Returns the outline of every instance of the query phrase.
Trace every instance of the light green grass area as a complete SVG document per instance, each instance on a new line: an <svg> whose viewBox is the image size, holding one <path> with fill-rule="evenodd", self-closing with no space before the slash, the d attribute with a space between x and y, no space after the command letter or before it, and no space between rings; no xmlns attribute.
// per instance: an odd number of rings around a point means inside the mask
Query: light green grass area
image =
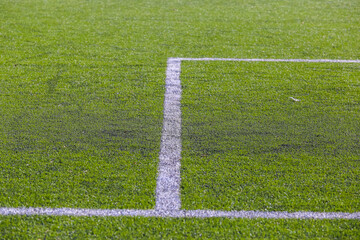
<svg viewBox="0 0 360 240"><path fill-rule="evenodd" d="M298 0L260 1L244 0L171 0L167 1L153 0L123 1L111 0L0 0L0 207L77 207L100 208L153 208L161 130L166 61L170 57L297 58L360 59L360 6L357 0ZM330 141L338 141L339 137L334 134L343 130L348 133L341 144L327 143L329 135L316 136L317 143L335 148L331 149L307 145L304 152L296 152L296 142L289 136L273 144L266 142L272 135L260 136L253 144L266 143L262 148L240 151L236 161L232 156L235 150L223 155L218 152L214 159L223 157L234 162L219 166L208 164L204 173L196 170L204 164L189 168L189 158L184 163L183 202L184 208L251 209L283 209L338 210L359 211L357 199L342 200L355 195L358 169L353 145L357 126L348 120L359 115L348 111L356 108L356 103L349 103L337 114L344 114L344 119L331 120L324 115L320 119L338 127L330 135ZM3 238L42 238L50 231L49 236L63 238L111 236L113 232L121 236L179 238L183 236L196 237L202 232L208 237L235 238L234 231L244 229L246 237L262 237L277 238L291 236L297 238L316 237L341 238L342 234L359 235L357 221L263 220L196 219L189 220L179 219L112 218L22 217L0 217L0 232ZM261 189L248 187L256 196L253 202L232 204L235 190L224 189L221 202L198 197L198 185L193 185L195 192L188 192L191 178L198 177L201 184L210 184L215 175L208 181L204 176L218 167L219 184L231 180L227 175L238 176L248 170L248 184L266 182L270 174L259 172L265 164L254 158L252 162L242 160L265 151L263 160L269 161L269 171L282 168L275 186L292 189L288 194L306 192L300 187L311 185L319 188L308 187L311 199L302 207L305 199L282 196L284 189L280 189L275 200L282 204L291 204L292 199L297 203L289 207L273 202L277 207L269 207L268 196L261 201ZM245 69L231 63L224 64L186 63L183 68L188 77L216 75L215 84L220 84L224 76L231 83L230 70L238 77ZM323 67L349 76L349 84L356 84L357 65L327 65L300 65L299 71L306 71L310 76L291 72L297 68L292 64L282 77L292 74L308 80L327 71ZM277 96L285 102L283 111L304 112L308 103L313 110L316 99L320 104L324 101L313 95L301 96L302 101L295 105L286 97ZM264 64L265 69L256 66L253 73L263 77L262 82L277 74L271 71L286 71L279 65ZM229 142L221 134L215 136L204 124L202 134L219 138L224 146L217 146L210 142L207 148L227 152ZM332 87L350 94L356 102L355 86L346 86L342 81L340 85L328 86L330 95L343 101ZM230 119L217 126L218 134L236 127L237 121ZM281 186L286 171L295 171L290 180L297 186ZM278 125L273 123L255 131L273 133ZM289 85L288 92L301 94L303 86ZM209 99L205 88L203 99L195 104L205 104ZM224 172L232 163L240 172ZM194 156L201 152L202 145L194 145ZM276 89L271 88L264 96L275 96ZM316 125L321 133L328 132L322 124ZM218 107L230 98L222 95ZM282 134L293 131L297 125L290 129L282 129ZM325 177L324 188L320 188L319 181ZM323 168L320 164L320 157L327 160ZM338 165L340 155L347 158ZM185 117L195 113L187 112L184 104ZM337 192L344 185L348 191ZM84 228L96 233L82 233ZM320 67L320 72L307 70ZM333 198L327 202L330 193L334 193ZM257 116L249 116L251 121L255 121ZM328 97L323 89L321 97ZM286 234L289 223L291 233ZM330 113L336 111L329 105ZM191 88L184 88L184 95ZM290 150L297 154L290 157ZM260 94L256 88L252 94ZM305 134L300 131L299 140ZM267 227L256 227L264 223ZM253 111L260 111L255 105ZM295 177L307 183L298 182Z"/></svg>
<svg viewBox="0 0 360 240"><path fill-rule="evenodd" d="M276 211L334 211L355 212L360 210L360 140L360 64L296 63L292 63L184 62L182 66L182 75L183 93L182 98L183 120L182 181L182 201L184 209L261 210ZM295 101L289 97L299 100Z"/></svg>
<svg viewBox="0 0 360 240"><path fill-rule="evenodd" d="M293 238L300 239L357 239L360 234L360 222L357 220L310 220L282 219L278 220L268 219L228 219L224 218L202 219L147 218L135 217L103 217L58 217L36 216L4 216L0 218L0 228L5 230L0 232L0 237L7 239L117 239L251 239L289 239Z"/></svg>

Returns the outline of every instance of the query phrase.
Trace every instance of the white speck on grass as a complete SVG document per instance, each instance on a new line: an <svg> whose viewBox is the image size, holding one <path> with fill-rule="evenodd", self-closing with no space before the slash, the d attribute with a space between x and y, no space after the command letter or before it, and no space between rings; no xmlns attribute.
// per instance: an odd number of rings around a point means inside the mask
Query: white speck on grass
<svg viewBox="0 0 360 240"><path fill-rule="evenodd" d="M290 97L290 99L291 99L296 102L302 101L299 99L295 99L297 98Z"/></svg>

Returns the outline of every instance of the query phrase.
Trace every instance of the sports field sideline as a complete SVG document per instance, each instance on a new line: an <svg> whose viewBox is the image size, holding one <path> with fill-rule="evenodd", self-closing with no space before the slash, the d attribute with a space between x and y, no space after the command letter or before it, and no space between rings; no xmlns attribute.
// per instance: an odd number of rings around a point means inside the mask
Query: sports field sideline
<svg viewBox="0 0 360 240"><path fill-rule="evenodd" d="M62 1L19 0L0 2L0 68L1 140L0 159L0 236L5 239L32 238L304 238L336 238L357 239L360 235L360 167L359 163L360 101L359 19L360 7L356 1L185 1L145 1L127 2L111 0L97 1L66 0Z"/></svg>

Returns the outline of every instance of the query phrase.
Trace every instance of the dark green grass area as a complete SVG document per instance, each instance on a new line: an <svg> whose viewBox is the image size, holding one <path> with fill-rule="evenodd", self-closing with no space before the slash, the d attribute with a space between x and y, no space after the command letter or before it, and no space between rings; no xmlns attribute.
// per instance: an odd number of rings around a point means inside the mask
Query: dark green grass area
<svg viewBox="0 0 360 240"><path fill-rule="evenodd" d="M5 230L0 232L0 238L7 239L117 239L231 239L289 239L293 238L298 239L358 239L360 232L360 223L356 220L288 220L284 219L280 220L264 219L226 219L222 218L198 219L152 218L128 217L117 218L111 217L58 217L36 216L2 216L0 219L0 229Z"/></svg>
<svg viewBox="0 0 360 240"><path fill-rule="evenodd" d="M184 209L258 210L277 211L335 211L354 212L360 210L360 140L360 64L292 63L183 62L181 76L183 87L182 106L183 118L182 185L182 203ZM290 97L301 100L295 102Z"/></svg>
<svg viewBox="0 0 360 240"><path fill-rule="evenodd" d="M126 66L103 62L91 67L73 64L20 64L8 67L6 73L2 72L0 112L1 131L0 170L0 201L2 206L14 207L27 206L109 208L153 208L158 154L162 118L161 116L163 92L161 87L154 86L153 75L143 76L139 73L140 66ZM148 69L155 68L147 65Z"/></svg>

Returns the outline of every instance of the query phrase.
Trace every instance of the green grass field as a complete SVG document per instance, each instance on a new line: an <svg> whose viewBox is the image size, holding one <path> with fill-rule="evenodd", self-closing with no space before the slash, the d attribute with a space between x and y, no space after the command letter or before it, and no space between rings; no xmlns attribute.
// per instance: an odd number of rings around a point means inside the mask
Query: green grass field
<svg viewBox="0 0 360 240"><path fill-rule="evenodd" d="M207 0L203 1L177 0L162 1L154 0L124 1L112 0L1 0L0 8L0 207L60 207L114 209L153 209L155 205L155 191L162 124L166 62L168 57L189 57L311 59L360 59L360 3L356 0L305 0L293 1ZM342 212L360 212L360 135L360 63L288 63L186 62L182 64L182 142L181 197L183 209ZM0 239L51 239L206 238L293 238L358 239L360 235L360 220L242 219L212 218L207 219L124 217L0 216ZM302 100L295 103L290 97Z"/></svg>
<svg viewBox="0 0 360 240"><path fill-rule="evenodd" d="M360 64L298 63L223 63L185 62L182 67L182 79L184 92L182 104L183 110L183 193L182 197L184 209L264 210L271 211L332 211L355 212L359 210L360 202L360 167L359 163L360 149L359 135L360 131L360 84ZM294 97L301 101L295 102L289 97Z"/></svg>

